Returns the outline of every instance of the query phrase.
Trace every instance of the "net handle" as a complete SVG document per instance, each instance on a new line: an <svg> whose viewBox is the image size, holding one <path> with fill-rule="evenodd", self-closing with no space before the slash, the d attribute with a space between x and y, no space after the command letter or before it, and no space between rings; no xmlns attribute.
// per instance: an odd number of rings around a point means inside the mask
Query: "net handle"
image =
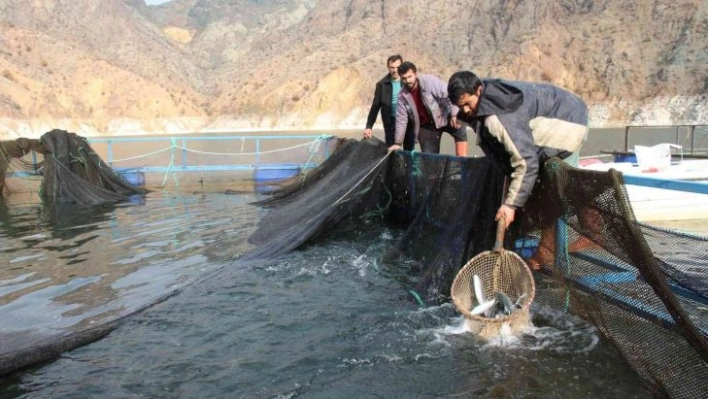
<svg viewBox="0 0 708 399"><path fill-rule="evenodd" d="M503 243L506 226L505 216L501 216L498 221L497 224L495 243L493 249L494 252L499 252L503 251ZM502 207L506 197L506 193L508 189L509 181L508 176L505 176L502 186L501 205Z"/></svg>
<svg viewBox="0 0 708 399"><path fill-rule="evenodd" d="M503 243L505 231L505 218L501 216L497 223L496 235L494 247L492 251L499 252L503 251Z"/></svg>

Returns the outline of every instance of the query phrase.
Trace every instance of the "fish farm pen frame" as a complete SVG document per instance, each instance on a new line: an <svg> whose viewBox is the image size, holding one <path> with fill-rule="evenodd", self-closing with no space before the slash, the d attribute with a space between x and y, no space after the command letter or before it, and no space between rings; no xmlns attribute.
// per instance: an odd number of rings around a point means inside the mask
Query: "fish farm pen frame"
<svg viewBox="0 0 708 399"><path fill-rule="evenodd" d="M327 134L320 135L285 135L239 136L182 136L144 137L118 138L114 137L87 137L88 142L93 146L97 144L105 144L105 152L97 151L104 162L118 174L164 172L162 173L179 172L253 171L260 167L276 169L280 168L289 169L310 169L319 165L309 160L299 163L282 164L274 163L262 163L262 157L265 152L261 151L262 143L276 140L280 141L287 140L302 141L302 144L278 150L283 151L294 148L310 145L314 146L319 142L336 138ZM253 142L255 149L252 153L212 153L189 148L188 143L208 141L239 142ZM213 155L253 156L253 162L239 164L235 163L208 165L189 165L189 152L196 152L206 155ZM136 143L168 143L167 147L151 153L117 160L114 155L114 148L116 144L134 144ZM117 167L114 164L143 157L170 150L170 163L166 166L139 166ZM29 177L41 173L13 172L9 176L18 177ZM31 159L31 164L37 165L39 161L35 152L31 151L28 155ZM326 159L330 156L329 147L325 146L322 156ZM314 152L311 146L310 153Z"/></svg>
<svg viewBox="0 0 708 399"><path fill-rule="evenodd" d="M255 170L261 163L261 145L263 141L280 140L305 140L312 141L325 140L335 137L330 135L268 135L264 136L200 136L137 138L89 138L90 144L106 143L106 156L105 163L113 168L113 164L118 161L113 157L113 146L117 143L128 143L165 142L170 144L172 159L174 161L177 150L180 154L179 162L173 162L167 166L153 166L114 168L117 171L160 172L187 171L191 172L212 171L244 171ZM255 149L253 153L254 162L245 164L198 165L189 165L188 153L191 151L187 144L191 142L203 142L205 141L215 141L244 142L250 141L254 143ZM301 169L314 168L318 164L306 162L298 165ZM329 150L325 148L324 158L330 157Z"/></svg>

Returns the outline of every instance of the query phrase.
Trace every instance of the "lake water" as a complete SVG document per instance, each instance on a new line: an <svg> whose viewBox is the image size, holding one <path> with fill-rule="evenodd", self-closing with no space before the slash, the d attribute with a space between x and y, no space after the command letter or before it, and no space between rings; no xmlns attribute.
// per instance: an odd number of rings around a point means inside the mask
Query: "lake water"
<svg viewBox="0 0 708 399"><path fill-rule="evenodd" d="M0 379L0 398L86 398L185 397L224 398L247 397L282 398L421 398L434 397L649 398L634 372L594 328L570 316L534 306L532 310L535 328L522 335L480 342L467 332L464 322L452 305L419 306L405 286L407 270L378 261L386 249L393 245L402 231L372 222L354 231L324 238L278 259L245 264L237 258L252 246L246 241L265 211L248 203L258 198L252 194L224 194L229 187L182 186L177 190L157 190L136 203L79 209L67 206L53 213L40 206L32 193L15 193L3 203L0 235L0 339L21 335L26 341L43 334L108 321L176 292L172 297L130 317L104 339L65 353L59 358Z"/></svg>

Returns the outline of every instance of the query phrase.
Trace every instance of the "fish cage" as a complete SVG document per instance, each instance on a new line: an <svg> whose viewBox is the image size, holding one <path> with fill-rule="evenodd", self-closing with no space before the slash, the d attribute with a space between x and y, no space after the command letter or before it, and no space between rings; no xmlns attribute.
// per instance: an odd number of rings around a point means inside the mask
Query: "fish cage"
<svg viewBox="0 0 708 399"><path fill-rule="evenodd" d="M197 189L207 189L212 186L224 187L225 183L237 191L266 194L272 191L279 182L306 173L327 159L336 148L340 140L330 135L287 135L270 134L266 135L201 135L138 137L86 137L89 150L96 156L102 168L108 168L128 184L135 187L154 188L190 187ZM13 191L37 190L43 173L44 154L34 151L29 144L27 150L15 157L6 157L4 188Z"/></svg>

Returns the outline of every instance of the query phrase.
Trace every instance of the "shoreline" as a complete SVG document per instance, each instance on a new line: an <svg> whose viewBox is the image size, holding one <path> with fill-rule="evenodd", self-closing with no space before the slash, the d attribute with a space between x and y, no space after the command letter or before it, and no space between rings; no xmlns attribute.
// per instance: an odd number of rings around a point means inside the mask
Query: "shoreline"
<svg viewBox="0 0 708 399"><path fill-rule="evenodd" d="M246 119L225 116L215 117L184 117L143 119L124 117L105 119L41 118L22 118L0 117L0 140L10 140L20 138L35 139L54 129L59 129L87 137L110 137L156 135L215 134L284 132L334 132L358 130L364 132L366 117L361 110L357 110L342 118L336 118L332 115L324 116L312 125L295 125L297 119L254 116ZM623 123L619 121L611 121L604 117L590 115L589 130L616 129L623 129L629 126L659 128L686 126L707 126L708 122L700 120L676 120L669 118L651 118L651 120L636 120L630 123ZM379 122L373 126L374 130L383 131L383 125ZM595 114L601 113L595 110Z"/></svg>

